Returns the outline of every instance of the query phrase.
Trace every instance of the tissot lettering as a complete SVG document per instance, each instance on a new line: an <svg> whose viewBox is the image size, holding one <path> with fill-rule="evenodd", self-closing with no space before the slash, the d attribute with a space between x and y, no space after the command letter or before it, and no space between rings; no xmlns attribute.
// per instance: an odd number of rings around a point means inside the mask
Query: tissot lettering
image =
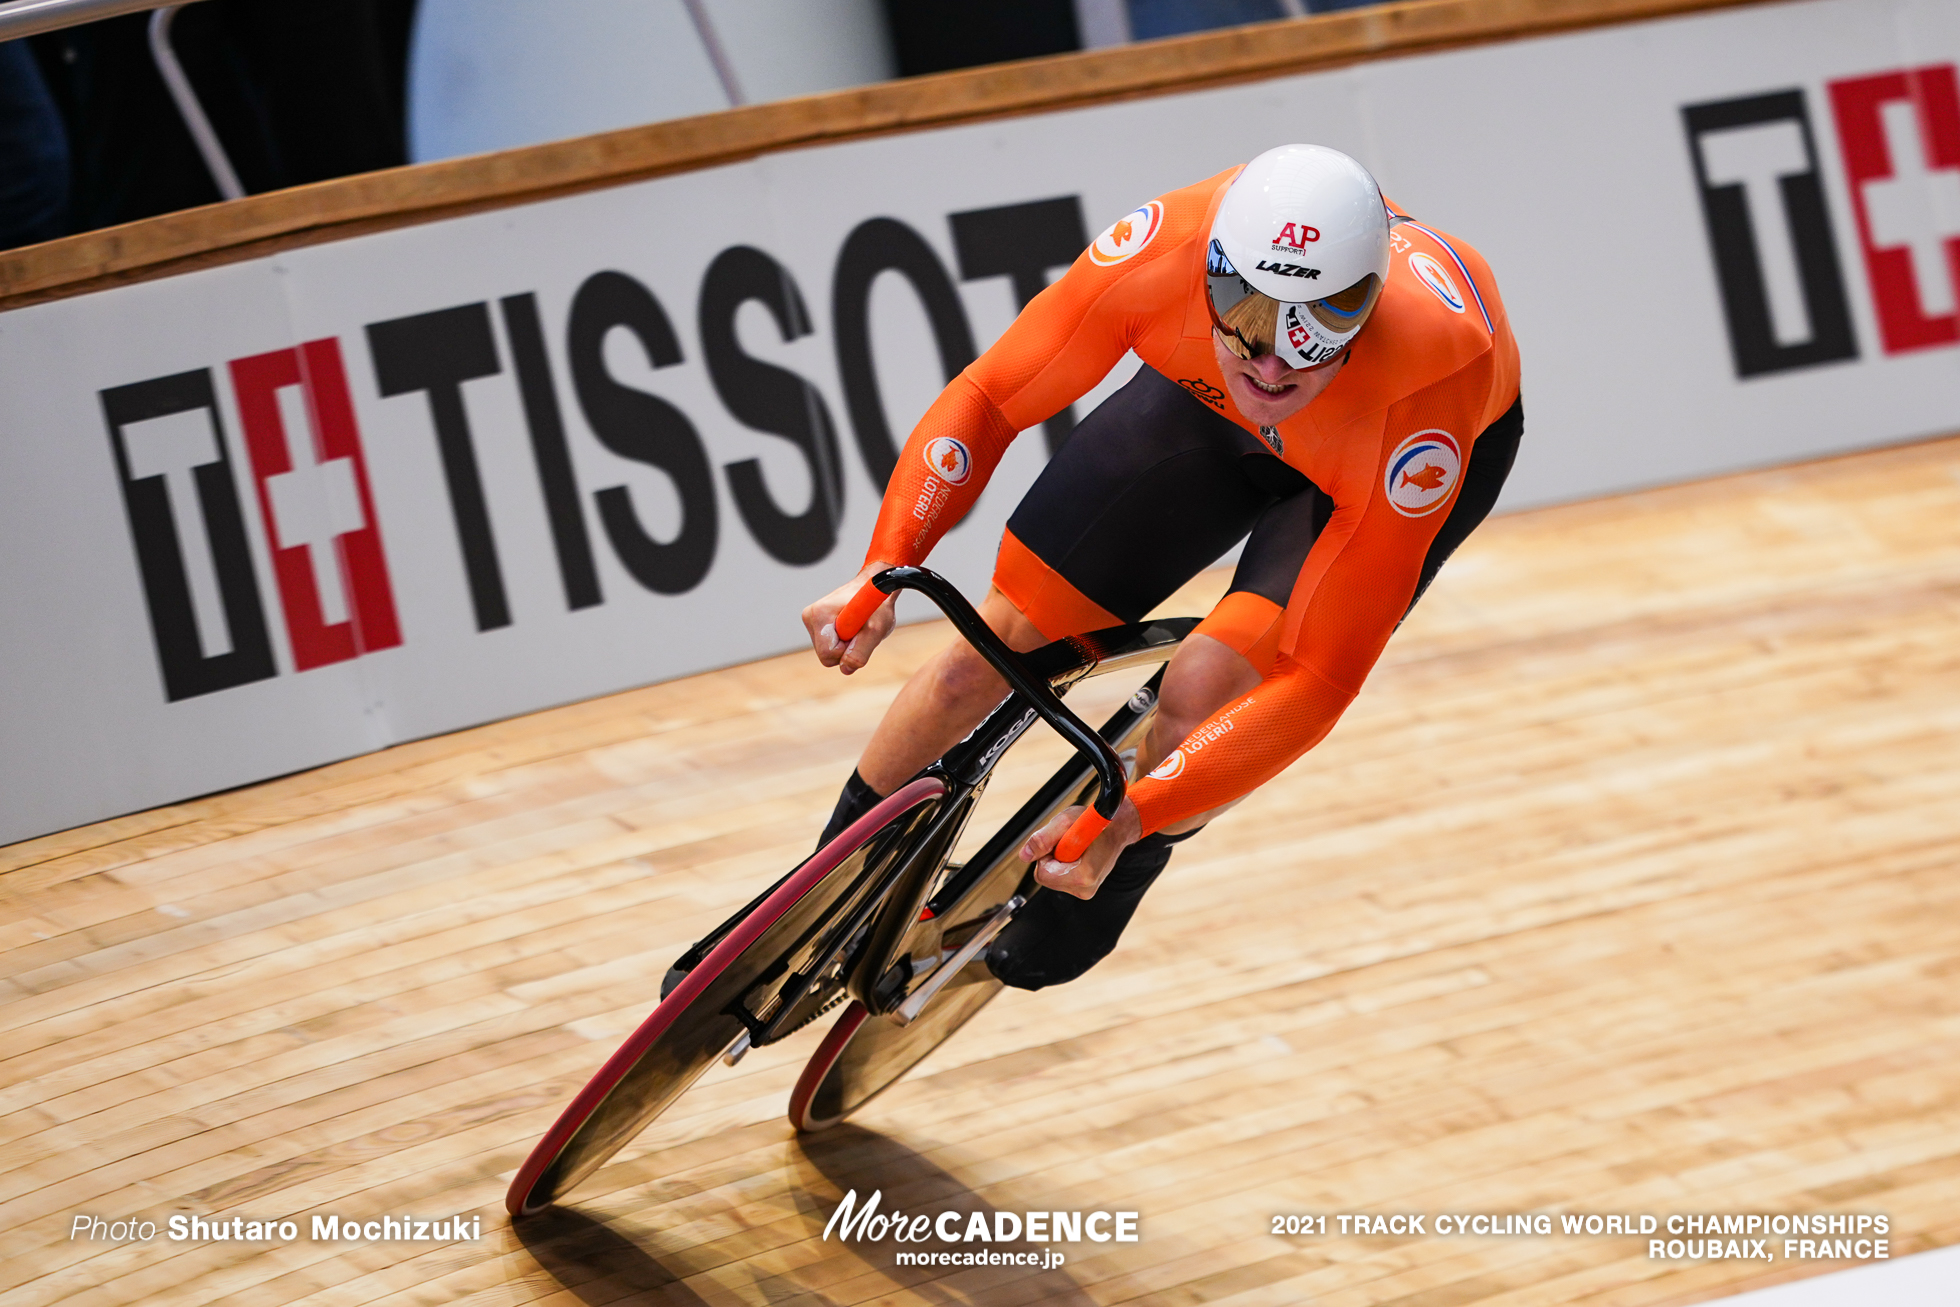
<svg viewBox="0 0 1960 1307"><path fill-rule="evenodd" d="M621 326L637 341L653 369L682 363L680 346L668 318L650 290L623 272L607 271L588 277L574 297L568 332L568 348L575 389L586 420L601 443L618 456L656 468L670 477L681 504L680 523L671 540L663 541L647 531L635 509L630 489L622 485L599 490L595 496L603 527L617 556L635 580L654 593L685 594L701 581L713 560L718 532L716 495L707 456L697 431L686 415L666 400L618 382L607 370L603 350L606 335Z"/></svg>
<svg viewBox="0 0 1960 1307"><path fill-rule="evenodd" d="M567 607L574 610L601 604L603 598L564 429L534 293L507 296L500 302L559 569Z"/></svg>
<svg viewBox="0 0 1960 1307"><path fill-rule="evenodd" d="M486 303L480 302L368 325L365 329L381 394L385 397L426 392L478 630L485 631L509 625L512 620L462 390L463 382L501 372Z"/></svg>
<svg viewBox="0 0 1960 1307"><path fill-rule="evenodd" d="M104 390L100 396L109 431L167 699L172 702L272 677L276 670L209 370L200 369Z"/></svg>
<svg viewBox="0 0 1960 1307"><path fill-rule="evenodd" d="M1802 92L1791 90L1685 107L1683 111L1737 374L1746 377L1856 357L1857 349Z"/></svg>
<svg viewBox="0 0 1960 1307"><path fill-rule="evenodd" d="M948 219L963 281L1004 275L1010 277L1018 307L1023 308L1046 287L1048 270L1067 267L1089 242L1079 196L1069 196L951 214ZM1050 453L1058 449L1074 425L1073 407L1064 409L1044 422L1044 433Z"/></svg>
<svg viewBox="0 0 1960 1307"><path fill-rule="evenodd" d="M919 297L930 322L945 379L949 382L977 358L970 324L953 283L934 251L914 229L891 218L874 218L858 225L844 241L833 276L832 316L839 371L847 409L861 455L874 484L882 491L898 461L898 450L883 405L871 352L869 302L872 282L886 270L900 273Z"/></svg>
<svg viewBox="0 0 1960 1307"><path fill-rule="evenodd" d="M810 487L808 506L797 514L783 510L766 486L760 460L752 458L728 464L725 469L737 509L753 536L771 556L791 565L807 565L828 556L835 544L843 507L844 487L836 434L823 398L809 382L785 369L757 360L743 351L735 331L736 314L744 303L757 300L769 310L785 343L810 335L813 330L802 298L788 270L758 249L737 245L718 254L704 278L699 301L699 326L708 368L717 393L729 413L749 428L781 437L797 449L805 461Z"/></svg>
<svg viewBox="0 0 1960 1307"><path fill-rule="evenodd" d="M599 271L579 284L561 327L576 414L568 427L539 293L529 291L365 324L376 400L423 395L458 553L477 631L494 632L515 622L502 539L492 516L487 461L511 456L485 444L511 435L473 412L467 384L505 374L497 321L511 356L497 403L517 402L566 611L605 603L585 494L623 570L652 594L683 594L701 583L715 561L720 529L714 458L691 418L673 403L612 373L605 350L632 341L654 370L686 365L681 339L654 292L626 272ZM404 643L403 614L377 505L380 489L399 505L430 488L375 485L340 338L324 337L227 361L250 483L295 672L323 667ZM101 391L167 696L172 701L275 676L279 671L211 373L205 368ZM763 250L740 244L723 250L704 271L696 308L706 376L733 422L794 447L805 474L777 481L768 457L737 457L721 465L741 523L767 555L787 565L811 565L835 552L846 499L845 455L818 384L745 349L735 323L749 301L760 302L786 344L818 333L793 273ZM925 238L897 219L875 217L855 227L838 252L832 307L839 372L858 450L875 482L887 481L898 453L871 361L870 284L896 271L917 295L931 323L944 379L955 377L978 352L955 281ZM1086 244L1080 197L1061 197L948 214L962 279L1008 277L1023 308ZM629 484L593 485L580 439L665 476L675 492L639 500ZM965 446L948 447L917 512L932 523L974 467ZM1215 409L1225 394L1199 379L1180 383ZM1068 410L1048 422L1051 445L1068 434Z"/></svg>

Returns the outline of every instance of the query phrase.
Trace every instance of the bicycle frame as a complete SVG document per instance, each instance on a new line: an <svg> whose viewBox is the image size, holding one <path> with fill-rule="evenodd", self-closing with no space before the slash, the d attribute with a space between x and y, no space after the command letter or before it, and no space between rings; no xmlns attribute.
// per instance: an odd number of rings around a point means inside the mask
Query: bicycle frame
<svg viewBox="0 0 1960 1307"><path fill-rule="evenodd" d="M1125 767L1108 742L1122 737L1153 707L1161 671L1097 732L1061 703L1061 693L1088 675L1166 662L1198 619L1169 619L1069 637L1022 656L1008 647L954 587L926 568L906 567L881 571L871 582L881 593L916 590L939 607L958 631L1007 681L1011 693L966 738L923 772L947 786L938 810L901 865L888 871L889 889L871 897L881 904L860 953L847 970L846 990L873 1014L892 1014L927 977L943 951L940 918L985 873L1014 851L1093 776L1095 809L1106 821L1125 797ZM1038 717L1076 748L1076 760L1062 768L1003 825L965 866L936 887L937 874L988 782L994 765ZM1026 876L1020 892L1028 893L1031 883Z"/></svg>

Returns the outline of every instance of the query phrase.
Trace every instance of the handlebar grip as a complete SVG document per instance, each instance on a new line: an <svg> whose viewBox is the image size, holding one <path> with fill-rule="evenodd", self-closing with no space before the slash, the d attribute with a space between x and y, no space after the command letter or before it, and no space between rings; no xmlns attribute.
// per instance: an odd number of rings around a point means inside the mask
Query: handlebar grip
<svg viewBox="0 0 1960 1307"><path fill-rule="evenodd" d="M886 596L868 580L838 614L833 624L836 635L841 642L847 643L860 632Z"/></svg>
<svg viewBox="0 0 1960 1307"><path fill-rule="evenodd" d="M1071 863L1078 861L1098 835L1109 825L1110 819L1102 816L1092 806L1081 813L1065 834L1052 855L1058 862Z"/></svg>

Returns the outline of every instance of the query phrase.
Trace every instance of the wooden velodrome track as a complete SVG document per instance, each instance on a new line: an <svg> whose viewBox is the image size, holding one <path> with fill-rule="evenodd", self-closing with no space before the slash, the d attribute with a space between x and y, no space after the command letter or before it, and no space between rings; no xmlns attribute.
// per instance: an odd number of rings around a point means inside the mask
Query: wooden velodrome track
<svg viewBox="0 0 1960 1307"><path fill-rule="evenodd" d="M945 636L939 625L902 631L867 673L846 681L791 656L559 709L0 850L6 991L0 1014L0 1295L6 1303L486 1303L1673 1304L1839 1268L1842 1262L1655 1262L1637 1237L1274 1237L1273 1213L1886 1213L1894 1256L1960 1241L1960 748L1960 439L1494 520L1452 562L1329 742L1179 855L1115 958L1072 987L1004 998L854 1125L799 1141L781 1111L815 1030L713 1074L556 1214L513 1231L499 1198L530 1143L652 1002L661 970L682 947L801 854L893 684ZM899 1268L892 1246L820 1238L847 1189L909 1211L1136 1210L1138 1242L1069 1245L1057 1270ZM161 1221L176 1213L299 1220L292 1244L71 1240L75 1215ZM481 1239L441 1244L311 1242L313 1215L481 1215ZM1013 768L1024 784L1058 754L1045 739ZM1171 606L1202 610L1215 574Z"/></svg>

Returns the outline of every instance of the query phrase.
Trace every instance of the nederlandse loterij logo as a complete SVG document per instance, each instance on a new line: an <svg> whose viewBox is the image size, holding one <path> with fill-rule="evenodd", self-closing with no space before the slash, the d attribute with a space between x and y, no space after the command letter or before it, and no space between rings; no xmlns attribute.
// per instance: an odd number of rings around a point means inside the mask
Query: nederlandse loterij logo
<svg viewBox="0 0 1960 1307"><path fill-rule="evenodd" d="M961 485L969 478L972 469L970 453L965 445L957 439L943 436L929 441L923 452L924 462L933 475L953 486Z"/></svg>
<svg viewBox="0 0 1960 1307"><path fill-rule="evenodd" d="M1442 264L1428 253L1416 252L1408 256L1409 266L1419 280L1440 300L1455 313L1461 314L1465 312L1466 304L1462 295Z"/></svg>
<svg viewBox="0 0 1960 1307"><path fill-rule="evenodd" d="M1451 433L1438 429L1430 429L1408 437L1399 444L1389 458L1384 476L1384 491L1392 507L1404 516L1423 516L1435 510L1447 500L1459 477L1462 459L1460 446Z"/></svg>
<svg viewBox="0 0 1960 1307"><path fill-rule="evenodd" d="M1110 266L1129 259L1149 246L1162 226L1164 211L1161 202L1153 200L1120 219L1095 238L1088 250L1089 260L1100 266Z"/></svg>
<svg viewBox="0 0 1960 1307"><path fill-rule="evenodd" d="M1859 355L1827 192L1826 181L1841 180L1855 226L1885 354L1960 344L1960 80L1952 64L1864 74L1828 83L1827 92L1844 176L1833 180L1821 169L1805 90L1795 88L1685 106L1682 111L1737 374L1749 377L1855 358Z"/></svg>

